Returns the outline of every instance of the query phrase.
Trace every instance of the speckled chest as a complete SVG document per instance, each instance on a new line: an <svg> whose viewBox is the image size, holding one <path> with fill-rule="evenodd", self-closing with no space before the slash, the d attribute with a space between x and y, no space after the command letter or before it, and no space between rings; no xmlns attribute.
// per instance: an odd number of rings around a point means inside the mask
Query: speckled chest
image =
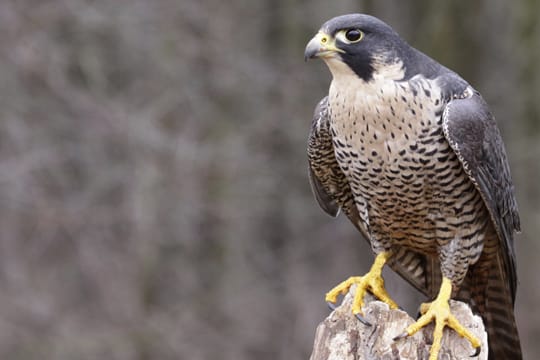
<svg viewBox="0 0 540 360"><path fill-rule="evenodd" d="M452 221L462 209L463 201L450 195L456 191L463 192L471 187L456 156L445 139L442 129L442 117L443 107L440 90L433 84L425 80L414 83L408 82L382 81L368 85L364 84L332 84L329 96L332 135L336 157L351 186L361 218L371 228L385 228L388 232L409 234L419 228L427 232L436 230L438 223Z"/></svg>

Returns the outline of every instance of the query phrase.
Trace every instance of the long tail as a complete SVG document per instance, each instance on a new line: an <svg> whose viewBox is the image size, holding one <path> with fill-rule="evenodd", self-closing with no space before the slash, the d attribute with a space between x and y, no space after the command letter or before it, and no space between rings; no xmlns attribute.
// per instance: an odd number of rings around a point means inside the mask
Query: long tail
<svg viewBox="0 0 540 360"><path fill-rule="evenodd" d="M504 258L500 248L489 261L481 258L477 264L471 268L470 280L472 289L471 290L476 307L482 316L488 333L489 351L489 360L505 360L507 359L518 360L522 359L522 355L520 341L514 315L514 298L503 259Z"/></svg>

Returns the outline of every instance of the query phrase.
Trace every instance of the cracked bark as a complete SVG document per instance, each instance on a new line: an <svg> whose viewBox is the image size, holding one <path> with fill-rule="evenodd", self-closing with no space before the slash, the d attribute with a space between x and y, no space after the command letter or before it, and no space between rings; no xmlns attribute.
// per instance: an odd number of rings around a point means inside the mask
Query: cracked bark
<svg viewBox="0 0 540 360"><path fill-rule="evenodd" d="M428 359L432 339L433 325L429 325L414 335L397 341L393 341L394 337L402 333L406 327L415 321L407 313L401 310L390 310L387 304L375 300L367 295L364 307L364 317L373 325L369 327L364 325L353 316L351 308L352 298L350 292L344 299L341 305L332 312L317 328L311 360L404 360ZM467 340L462 338L452 330L445 330L439 359L449 360L468 359L486 360L488 351L487 342L487 335L481 317L473 314L469 306L462 302L450 300L450 304L453 313L461 323L482 341L482 352L476 357L470 357L475 351Z"/></svg>

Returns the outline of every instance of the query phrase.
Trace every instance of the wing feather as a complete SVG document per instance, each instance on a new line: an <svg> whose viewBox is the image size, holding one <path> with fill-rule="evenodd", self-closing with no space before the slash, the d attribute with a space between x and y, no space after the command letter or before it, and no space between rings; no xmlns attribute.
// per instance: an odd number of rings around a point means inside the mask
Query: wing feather
<svg viewBox="0 0 540 360"><path fill-rule="evenodd" d="M513 233L520 230L520 221L508 162L502 138L494 119L485 102L478 92L469 89L469 97L453 99L447 104L443 113L443 128L445 136L451 147L457 155L465 171L481 195L487 208L503 249L505 270L508 277L513 299L515 299L517 280Z"/></svg>

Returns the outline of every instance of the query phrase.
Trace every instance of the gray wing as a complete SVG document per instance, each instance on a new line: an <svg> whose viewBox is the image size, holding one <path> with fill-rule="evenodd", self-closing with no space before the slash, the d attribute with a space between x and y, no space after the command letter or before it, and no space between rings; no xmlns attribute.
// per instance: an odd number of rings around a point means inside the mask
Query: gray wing
<svg viewBox="0 0 540 360"><path fill-rule="evenodd" d="M315 110L308 141L308 149L309 175L312 191L321 208L331 216L337 216L340 209L356 227L367 241L370 241L368 225L361 220L350 186L335 157L330 126L330 120L328 110L328 99L326 97L320 101ZM436 271L439 267L433 264L434 260L423 255L410 251L403 247L393 256L390 267L420 291L429 296L433 295L433 289L438 289L439 276Z"/></svg>
<svg viewBox="0 0 540 360"><path fill-rule="evenodd" d="M517 282L513 233L520 230L520 222L517 204L504 145L499 131L486 103L475 90L470 97L451 100L446 106L443 115L443 129L446 138L457 155L465 171L480 193L488 210L501 243L505 266L513 299L515 297Z"/></svg>
<svg viewBox="0 0 540 360"><path fill-rule="evenodd" d="M334 217L338 215L340 209L343 209L345 213L348 217L357 215L351 190L349 185L335 158L331 134L328 110L328 101L326 97L320 101L315 110L308 141L308 146L309 178L312 191L319 205L325 212ZM361 229L362 232L365 236L365 230Z"/></svg>

